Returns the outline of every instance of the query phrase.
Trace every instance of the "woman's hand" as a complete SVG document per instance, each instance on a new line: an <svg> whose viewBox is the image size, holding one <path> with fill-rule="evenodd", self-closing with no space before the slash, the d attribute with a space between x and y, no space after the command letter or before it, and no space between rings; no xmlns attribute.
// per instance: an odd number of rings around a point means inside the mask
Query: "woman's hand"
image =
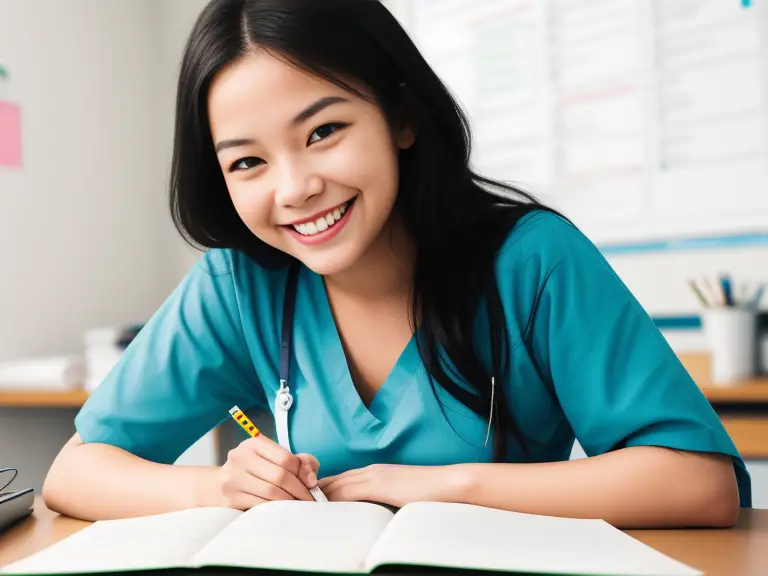
<svg viewBox="0 0 768 576"><path fill-rule="evenodd" d="M317 485L317 473L319 466L317 459L308 454L293 454L261 434L260 436L244 440L239 446L229 452L227 462L216 471L213 489L213 505L245 510L267 501L278 500L299 500L314 501L308 489Z"/></svg>
<svg viewBox="0 0 768 576"><path fill-rule="evenodd" d="M410 502L425 501L461 501L461 496L467 488L465 478L457 467L445 466L417 466L376 464L364 468L351 470L335 476L324 478L317 484L330 501L369 501L401 507Z"/></svg>

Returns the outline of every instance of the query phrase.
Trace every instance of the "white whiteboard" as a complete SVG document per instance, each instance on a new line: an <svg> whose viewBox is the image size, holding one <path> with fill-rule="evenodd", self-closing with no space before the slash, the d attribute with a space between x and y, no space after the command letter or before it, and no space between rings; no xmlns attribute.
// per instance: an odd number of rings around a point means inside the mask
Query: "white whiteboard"
<svg viewBox="0 0 768 576"><path fill-rule="evenodd" d="M473 166L482 174L523 185L573 219L594 240L601 243L630 242L719 234L768 232L768 96L765 85L768 68L768 0L390 0L387 4L468 113L474 136Z"/></svg>

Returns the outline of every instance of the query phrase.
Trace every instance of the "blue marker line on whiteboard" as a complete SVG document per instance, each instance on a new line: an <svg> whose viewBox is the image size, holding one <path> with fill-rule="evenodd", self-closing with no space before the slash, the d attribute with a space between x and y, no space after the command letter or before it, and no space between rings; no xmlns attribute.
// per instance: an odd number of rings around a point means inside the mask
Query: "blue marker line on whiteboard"
<svg viewBox="0 0 768 576"><path fill-rule="evenodd" d="M747 8L751 7L752 1L753 0L742 0L742 6L743 8Z"/></svg>

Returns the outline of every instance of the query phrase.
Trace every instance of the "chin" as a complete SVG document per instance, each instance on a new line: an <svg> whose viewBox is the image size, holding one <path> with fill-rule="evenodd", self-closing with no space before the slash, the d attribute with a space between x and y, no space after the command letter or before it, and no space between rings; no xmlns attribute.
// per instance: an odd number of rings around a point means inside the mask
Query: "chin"
<svg viewBox="0 0 768 576"><path fill-rule="evenodd" d="M326 253L320 254L294 254L305 266L317 274L324 276L332 276L344 272L353 266L359 258L359 254L355 251L343 250L331 250Z"/></svg>

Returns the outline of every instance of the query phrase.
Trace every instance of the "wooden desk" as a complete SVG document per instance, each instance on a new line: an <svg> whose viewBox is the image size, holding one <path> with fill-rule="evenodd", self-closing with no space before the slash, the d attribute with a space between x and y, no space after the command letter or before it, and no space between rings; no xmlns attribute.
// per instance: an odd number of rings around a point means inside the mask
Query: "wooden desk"
<svg viewBox="0 0 768 576"><path fill-rule="evenodd" d="M768 510L743 509L737 525L731 529L665 530L629 530L630 535L665 554L702 571L708 576L764 576L768 570ZM60 516L48 510L38 496L33 516L21 522L0 537L0 566L22 559L86 527L90 523Z"/></svg>

